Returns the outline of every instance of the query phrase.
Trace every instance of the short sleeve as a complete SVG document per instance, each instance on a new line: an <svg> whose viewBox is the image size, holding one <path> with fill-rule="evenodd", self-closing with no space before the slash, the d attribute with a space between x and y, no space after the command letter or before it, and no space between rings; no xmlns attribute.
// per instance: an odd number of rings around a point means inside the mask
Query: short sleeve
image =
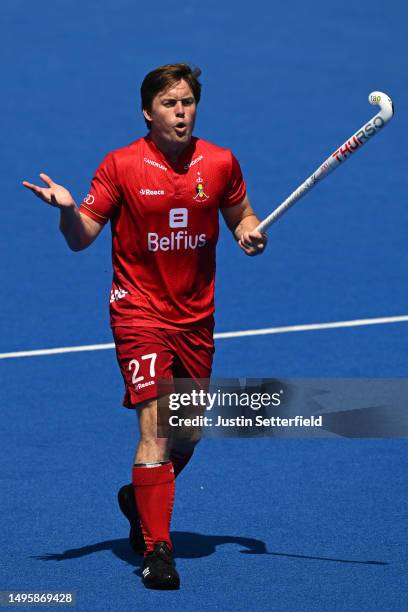
<svg viewBox="0 0 408 612"><path fill-rule="evenodd" d="M240 166L238 161L232 153L230 153L231 159L231 166L228 183L221 203L221 207L230 207L239 204L244 200L246 193L246 187Z"/></svg>
<svg viewBox="0 0 408 612"><path fill-rule="evenodd" d="M109 153L105 158L97 169L91 183L91 187L90 191L84 199L79 208L80 212L86 215L101 224L105 224L112 216L118 207L120 202L115 161L112 153Z"/></svg>

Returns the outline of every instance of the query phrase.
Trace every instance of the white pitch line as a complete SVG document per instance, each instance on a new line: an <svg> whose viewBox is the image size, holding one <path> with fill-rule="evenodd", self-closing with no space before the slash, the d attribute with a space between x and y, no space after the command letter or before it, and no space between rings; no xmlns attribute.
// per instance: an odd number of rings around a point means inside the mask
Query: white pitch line
<svg viewBox="0 0 408 612"><path fill-rule="evenodd" d="M67 353L80 352L103 350L112 349L115 347L114 343L106 343L104 344L86 345L54 348L15 352L5 353L0 353L0 359L14 358L23 357L28 357L50 355Z"/></svg>
<svg viewBox="0 0 408 612"><path fill-rule="evenodd" d="M251 336L283 333L303 331L310 331L326 329L344 328L351 327L404 322L408 322L408 315L401 315L403 316L384 317L380 318L364 319L312 324L307 324L258 329L233 332L225 332L214 334L214 338L221 339L247 336Z"/></svg>
<svg viewBox="0 0 408 612"><path fill-rule="evenodd" d="M286 326L228 332L221 332L213 334L215 339L223 339L263 335L286 333L292 332L321 330L363 326L395 323L408 322L408 315L397 316L332 322ZM115 349L114 343L100 344L64 347L14 352L4 353L0 353L0 359L41 356L68 353Z"/></svg>

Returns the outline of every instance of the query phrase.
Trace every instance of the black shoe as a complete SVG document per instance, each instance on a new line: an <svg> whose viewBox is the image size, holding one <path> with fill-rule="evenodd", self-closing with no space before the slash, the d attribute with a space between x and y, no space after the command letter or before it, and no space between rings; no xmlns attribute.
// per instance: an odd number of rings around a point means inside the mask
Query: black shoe
<svg viewBox="0 0 408 612"><path fill-rule="evenodd" d="M140 519L134 496L133 485L129 484L121 487L118 493L118 502L122 512L128 520L130 524L129 541L130 545L136 554L143 555L146 549L141 526Z"/></svg>
<svg viewBox="0 0 408 612"><path fill-rule="evenodd" d="M165 542L158 542L155 546L153 552L147 554L144 560L144 564L142 573L144 585L148 588L155 589L180 589L180 581L171 552Z"/></svg>

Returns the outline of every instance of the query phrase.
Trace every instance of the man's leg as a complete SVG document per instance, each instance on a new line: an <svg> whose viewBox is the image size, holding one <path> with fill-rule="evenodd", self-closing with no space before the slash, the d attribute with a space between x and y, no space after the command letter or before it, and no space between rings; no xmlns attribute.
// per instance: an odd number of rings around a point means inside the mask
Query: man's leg
<svg viewBox="0 0 408 612"><path fill-rule="evenodd" d="M194 390L203 390L207 391L212 368L212 361L214 352L213 323L211 319L205 327L189 332L175 334L172 338L175 355L175 361L173 367L173 375L176 393L190 393ZM171 443L170 455L173 465L176 478L192 458L195 447L202 437L200 428L195 428L188 433L189 438L174 437ZM187 408L184 416L189 417L198 415Z"/></svg>
<svg viewBox="0 0 408 612"><path fill-rule="evenodd" d="M172 545L170 537L170 525L174 499L174 469L169 457L169 443L167 439L157 437L157 399L152 399L137 406L137 410L139 419L140 439L137 449L132 473L135 501L139 514L146 546L144 565L142 573L145 586L149 588L162 589L179 589L180 582L172 556Z"/></svg>
<svg viewBox="0 0 408 612"><path fill-rule="evenodd" d="M166 438L157 438L157 400L153 399L138 405L136 410L139 418L140 440L136 452L132 474L132 483L134 488L135 498L141 521L146 547L146 552L151 552L157 542L162 541L172 548L169 532L171 516L174 498L174 470L169 458L169 444Z"/></svg>
<svg viewBox="0 0 408 612"><path fill-rule="evenodd" d="M145 543L140 521L140 515L136 503L133 484L131 483L121 487L118 493L118 501L122 512L126 517L130 524L129 542L134 551L138 554L143 555L146 549ZM176 440L172 442L169 458L173 465L174 473L175 479L188 463L193 455L197 442L192 442L184 440ZM166 446L166 440L158 439L160 445ZM137 457L134 458L136 463Z"/></svg>

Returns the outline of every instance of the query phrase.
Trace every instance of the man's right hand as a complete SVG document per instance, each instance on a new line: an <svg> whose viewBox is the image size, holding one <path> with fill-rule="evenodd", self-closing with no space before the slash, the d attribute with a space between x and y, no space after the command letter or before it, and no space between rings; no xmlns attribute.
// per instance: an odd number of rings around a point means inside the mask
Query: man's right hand
<svg viewBox="0 0 408 612"><path fill-rule="evenodd" d="M55 183L48 175L41 173L40 178L45 182L48 187L46 188L35 185L27 181L23 181L23 185L29 189L38 197L51 206L61 209L68 208L76 205L74 200L68 190L62 186Z"/></svg>

